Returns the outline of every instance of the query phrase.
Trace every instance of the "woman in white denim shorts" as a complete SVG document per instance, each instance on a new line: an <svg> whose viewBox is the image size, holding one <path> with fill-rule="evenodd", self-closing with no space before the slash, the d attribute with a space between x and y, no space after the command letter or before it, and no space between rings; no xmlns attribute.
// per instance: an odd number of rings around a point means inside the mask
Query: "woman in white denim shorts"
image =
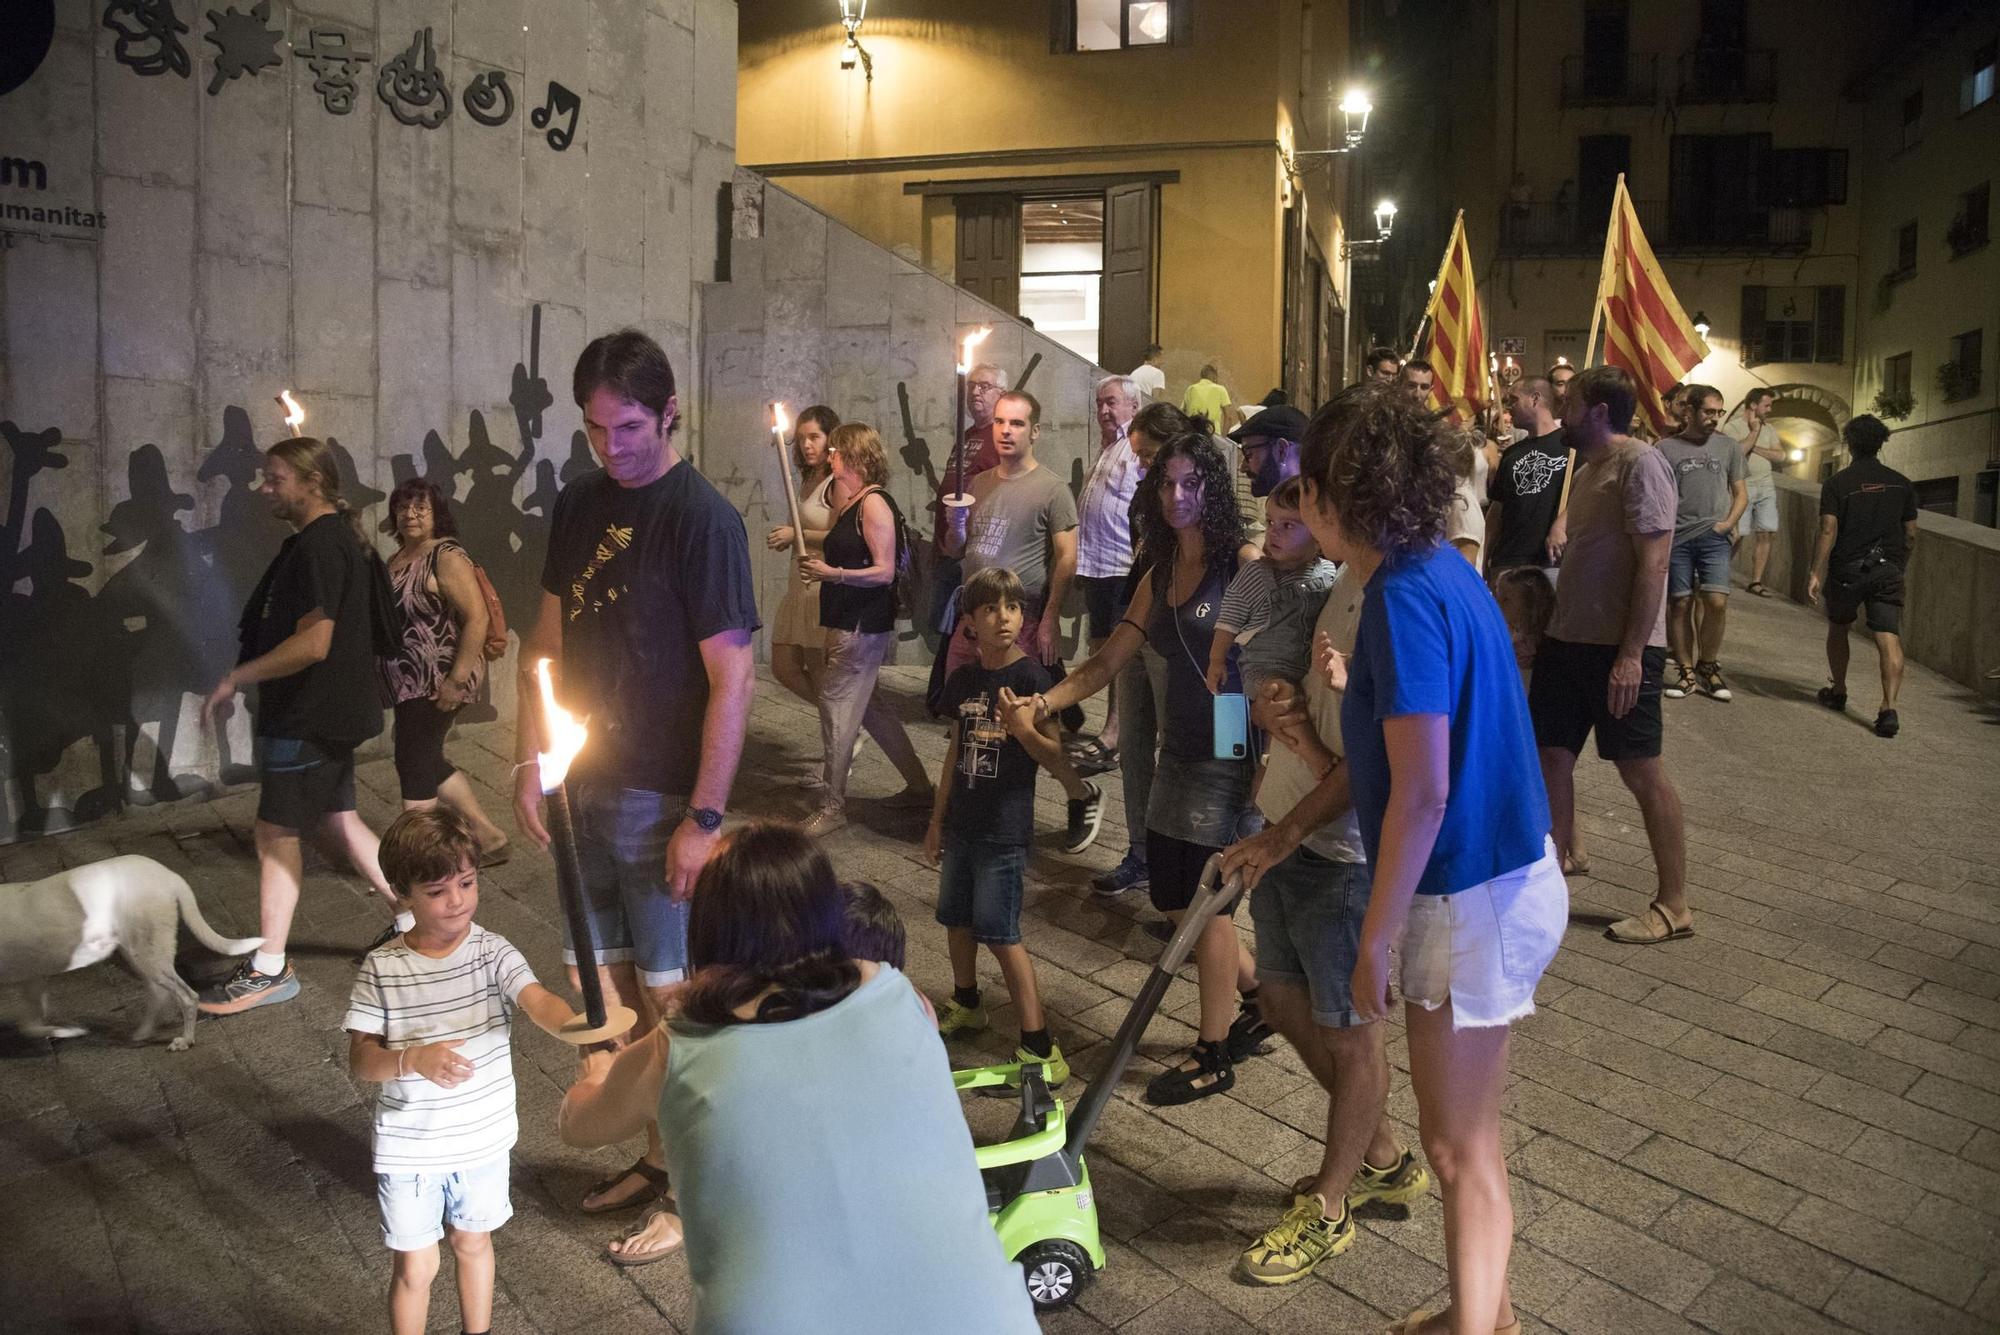
<svg viewBox="0 0 2000 1335"><path fill-rule="evenodd" d="M1444 539L1456 481L1445 431L1398 386L1364 384L1343 392L1317 413L1302 448L1303 514L1327 555L1351 564L1367 584L1355 649L1346 663L1342 722L1355 810L1373 875L1353 981L1353 1006L1364 1019L1383 1018L1390 1009L1390 954L1400 948L1411 1067L1423 1146L1442 1187L1452 1303L1443 1313L1415 1312L1392 1329L1410 1335L1519 1335L1506 1276L1513 1223L1500 1131L1510 1021L1532 1013L1535 986L1556 951L1567 921L1568 893L1550 840L1548 807L1509 631L1482 580Z"/></svg>

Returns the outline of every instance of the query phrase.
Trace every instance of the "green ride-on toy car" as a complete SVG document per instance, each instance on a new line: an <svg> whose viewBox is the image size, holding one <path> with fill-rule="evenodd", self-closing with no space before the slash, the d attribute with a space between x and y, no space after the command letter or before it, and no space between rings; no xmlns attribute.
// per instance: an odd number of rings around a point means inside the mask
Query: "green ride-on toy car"
<svg viewBox="0 0 2000 1335"><path fill-rule="evenodd" d="M1118 1030L1108 1062L1078 1100L1073 1115L1048 1088L1044 1064L1012 1061L953 1073L958 1090L1019 1087L1020 1112L1005 1141L976 1148L976 1158L986 1186L990 1216L1007 1257L1021 1263L1028 1292L1038 1312L1067 1306L1105 1261L1093 1188L1082 1151L1171 981L1211 915L1241 889L1238 877L1222 882L1219 857L1210 858L1196 895Z"/></svg>

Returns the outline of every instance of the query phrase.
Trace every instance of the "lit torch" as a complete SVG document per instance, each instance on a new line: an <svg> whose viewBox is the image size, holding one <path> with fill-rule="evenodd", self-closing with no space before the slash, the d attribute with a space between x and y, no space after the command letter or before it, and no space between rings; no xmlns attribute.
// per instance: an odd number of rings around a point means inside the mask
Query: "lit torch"
<svg viewBox="0 0 2000 1335"><path fill-rule="evenodd" d="M558 892L569 928L588 1028L593 1032L606 1029L607 1016L590 924L583 908L581 871L565 779L570 765L587 740L587 728L556 703L550 673L551 659L539 658L535 666L542 704L541 735L545 750L537 754L552 855L556 864ZM596 1041L566 1032L560 1036L573 1042Z"/></svg>
<svg viewBox="0 0 2000 1335"><path fill-rule="evenodd" d="M288 389L283 389L277 397L277 401L286 409L284 420L289 429L291 436L295 438L300 436L305 416L303 409Z"/></svg>
<svg viewBox="0 0 2000 1335"><path fill-rule="evenodd" d="M781 475L788 504L793 534L793 549L796 563L804 559L806 551L802 519L795 482L792 475L792 460L787 449L786 434L790 426L786 416L785 405L780 401L774 401L771 405L773 439L779 455ZM804 581L803 568L796 570L796 577Z"/></svg>
<svg viewBox="0 0 2000 1335"><path fill-rule="evenodd" d="M983 326L963 337L961 356L956 367L955 445L953 456L953 493L945 498L947 505L970 506L971 500L964 492L964 456L968 426L967 380L972 364L974 349L991 334L991 326Z"/></svg>

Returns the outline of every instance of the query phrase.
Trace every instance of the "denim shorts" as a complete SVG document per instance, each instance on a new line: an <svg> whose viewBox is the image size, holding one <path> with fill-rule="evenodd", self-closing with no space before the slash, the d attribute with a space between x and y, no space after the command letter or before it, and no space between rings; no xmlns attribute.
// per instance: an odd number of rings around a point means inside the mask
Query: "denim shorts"
<svg viewBox="0 0 2000 1335"><path fill-rule="evenodd" d="M1309 996L1314 1023L1327 1028L1343 1028L1366 1023L1353 1007L1352 984L1362 924L1370 900L1371 876L1368 864L1337 862L1301 848L1267 871L1250 893L1250 911L1254 928L1258 980L1304 988Z"/></svg>
<svg viewBox="0 0 2000 1335"><path fill-rule="evenodd" d="M976 942L988 945L1014 945L1020 942L1020 923L1028 845L966 838L946 830L943 839L936 921L948 929L970 929Z"/></svg>
<svg viewBox="0 0 2000 1335"><path fill-rule="evenodd" d="M505 1155L453 1171L410 1174L376 1174L385 1246L394 1251L416 1251L431 1245L443 1238L445 1222L458 1231L488 1234L506 1223L513 1213L509 1192L510 1158Z"/></svg>
<svg viewBox="0 0 2000 1335"><path fill-rule="evenodd" d="M1673 545L1670 556L1669 592L1672 597L1690 596L1697 591L1729 593L1732 550L1728 535L1715 532L1711 526Z"/></svg>
<svg viewBox="0 0 2000 1335"><path fill-rule="evenodd" d="M686 796L587 784L571 787L570 798L583 883L584 905L599 963L635 963L644 986L661 987L684 980L687 969L687 904L674 902L668 892L664 854L672 834L686 812ZM565 964L577 963L565 914L563 932Z"/></svg>
<svg viewBox="0 0 2000 1335"><path fill-rule="evenodd" d="M1534 1013L1534 991L1561 943L1568 920L1569 895L1552 839L1545 838L1543 856L1531 865L1449 895L1414 895L1401 945L1401 986L1406 1002L1434 1010L1449 1001L1453 1007L1453 1029L1501 1026Z"/></svg>

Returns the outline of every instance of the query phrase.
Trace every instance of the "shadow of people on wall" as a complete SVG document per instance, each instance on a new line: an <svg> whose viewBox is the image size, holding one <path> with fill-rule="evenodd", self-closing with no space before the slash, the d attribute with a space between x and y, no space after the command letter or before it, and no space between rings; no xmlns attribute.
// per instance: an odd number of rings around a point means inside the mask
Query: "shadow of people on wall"
<svg viewBox="0 0 2000 1335"><path fill-rule="evenodd" d="M418 458L408 454L395 455L391 460L392 484L399 486L419 477L435 486L448 497L453 495L458 466L448 447L434 428L426 432L421 447L422 472L417 469Z"/></svg>
<svg viewBox="0 0 2000 1335"><path fill-rule="evenodd" d="M45 833L63 829L118 810L121 787L114 727L123 716L119 665L125 658L123 627L106 622L88 591L74 582L90 575L92 564L69 557L64 531L51 510L35 510L27 546L11 556L8 587L0 597L0 705L6 719L19 833ZM88 737L96 750L99 784L68 803L59 792L45 805L36 780L57 770L70 744Z"/></svg>
<svg viewBox="0 0 2000 1335"><path fill-rule="evenodd" d="M226 655L215 652L218 641L204 639L205 627L228 624L235 611L223 599L199 551L199 542L179 524L177 513L195 508L193 496L173 491L160 447L149 442L132 453L126 461L130 496L114 505L101 529L108 537L105 556L139 553L108 578L97 600L105 622L126 631L124 746L121 764L125 800L145 804L210 791L209 785L193 774L171 774L179 725L189 690L220 677L230 666ZM142 752L151 744L150 761Z"/></svg>
<svg viewBox="0 0 2000 1335"><path fill-rule="evenodd" d="M237 629L239 614L289 531L255 488L264 462L245 409L236 404L224 407L222 437L197 470L198 483L221 477L229 484L219 504L217 523L193 533L194 546L215 584L213 606L218 613L202 617L181 614L198 641L202 663L216 666L211 676L197 679L191 689L202 689L235 662L239 648ZM232 755L226 726L218 729L222 782L244 783L257 777L250 755Z"/></svg>

